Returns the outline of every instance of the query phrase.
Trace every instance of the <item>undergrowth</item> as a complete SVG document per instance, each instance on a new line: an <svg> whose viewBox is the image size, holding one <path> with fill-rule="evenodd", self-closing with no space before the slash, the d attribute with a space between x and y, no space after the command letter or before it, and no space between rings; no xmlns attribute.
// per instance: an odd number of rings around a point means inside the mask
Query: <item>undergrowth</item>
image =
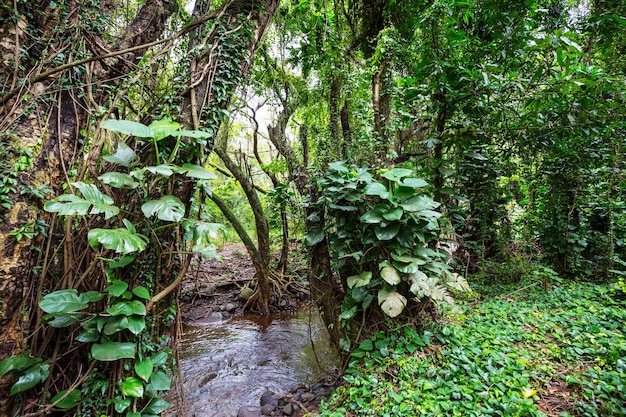
<svg viewBox="0 0 626 417"><path fill-rule="evenodd" d="M541 283L523 282L512 286L478 290L487 295L483 301L469 300L461 304L455 313L448 313L444 324L421 335L406 327L402 334L387 336L379 332L373 340L364 341L354 352L344 378L345 382L322 407L321 416L626 416L626 340L625 335L626 303L615 296L610 287L578 282L559 282L547 290Z"/></svg>

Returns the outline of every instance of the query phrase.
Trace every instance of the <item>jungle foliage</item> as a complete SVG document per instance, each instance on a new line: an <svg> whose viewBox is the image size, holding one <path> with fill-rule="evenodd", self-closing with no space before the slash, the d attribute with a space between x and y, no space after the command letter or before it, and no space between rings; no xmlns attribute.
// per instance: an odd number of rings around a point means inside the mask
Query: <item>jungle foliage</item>
<svg viewBox="0 0 626 417"><path fill-rule="evenodd" d="M535 295L562 287L582 306L603 288L569 283L585 279L626 291L626 217L623 145L626 132L626 7L619 1L533 0L510 2L491 0L196 1L133 0L17 1L0 5L0 270L0 414L29 416L54 410L71 415L157 416L166 405L160 396L169 386L180 323L177 286L194 256L212 254L224 222L244 244L254 263L256 288L248 308L267 315L293 281L309 280L311 297L319 306L334 344L384 367L391 347L412 353L431 344L420 332L472 293L472 286L514 284L530 276L539 282ZM514 385L530 391L500 392L519 413L537 409L530 394L540 378L515 361ZM584 396L615 394L591 392L585 374L611 368L618 383L624 356L618 344L610 362L575 374ZM307 271L293 270L293 242L305 245ZM387 332L407 323L419 331L401 338ZM392 390L398 408L380 413L408 412L401 391ZM438 384L425 360L416 372L431 384ZM469 394L475 404L501 412L486 396ZM433 333L441 347L457 343L443 329ZM344 392L342 399L353 412L366 408ZM456 350L448 361L459 369L467 363ZM440 413L446 405L434 399L422 405ZM423 383L421 396L446 388ZM581 400L577 411L593 415L592 405ZM602 402L602 410L619 413L618 403ZM570 359L579 361L584 354L575 350ZM468 333L463 340L479 343Z"/></svg>

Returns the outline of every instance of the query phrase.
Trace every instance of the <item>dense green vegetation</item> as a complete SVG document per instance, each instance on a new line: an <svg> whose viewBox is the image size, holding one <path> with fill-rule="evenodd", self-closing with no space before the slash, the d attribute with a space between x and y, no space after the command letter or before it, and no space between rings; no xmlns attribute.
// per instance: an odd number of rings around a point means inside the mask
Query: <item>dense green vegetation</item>
<svg viewBox="0 0 626 417"><path fill-rule="evenodd" d="M447 313L441 323L428 326L429 330L419 334L409 326L388 336L382 333L363 341L353 353L350 365L344 377L346 384L339 388L324 408L322 416L394 416L398 415L519 416L618 416L626 414L626 335L624 327L626 316L624 294L611 287L563 280L552 281L547 288L529 275L520 284L482 288L458 305L454 312Z"/></svg>
<svg viewBox="0 0 626 417"><path fill-rule="evenodd" d="M307 280L332 340L343 353L380 367L377 378L389 384L383 393L368 388L367 396L378 403L361 404L343 387L336 399L357 414L388 406L412 414L412 407L449 407L443 398L458 396L476 409L532 414L554 381L564 381L572 398L571 414L621 413L624 350L618 326L622 317L606 286L626 289L626 215L623 146L626 133L626 5L620 0L432 1L412 0L182 1L144 0L16 1L0 5L0 361L0 414L15 415L56 411L70 415L153 416L167 406L159 397L169 386L163 375L173 374L180 323L178 286L194 257L213 255L222 223L231 229L227 236L242 241L255 266L254 291L247 308L270 315L291 280ZM486 296L502 285L534 286L482 304L465 296L470 283ZM431 328L427 342L420 331L457 300L465 300L458 314L444 317L459 324ZM425 401L406 403L399 371L404 363L420 384L412 391ZM374 383L360 380L357 360L346 376L352 387L365 389ZM305 256L306 271L292 269L294 256ZM581 313L589 324L572 327ZM294 243L301 243L306 253L290 251ZM506 321L486 324L491 314Z"/></svg>

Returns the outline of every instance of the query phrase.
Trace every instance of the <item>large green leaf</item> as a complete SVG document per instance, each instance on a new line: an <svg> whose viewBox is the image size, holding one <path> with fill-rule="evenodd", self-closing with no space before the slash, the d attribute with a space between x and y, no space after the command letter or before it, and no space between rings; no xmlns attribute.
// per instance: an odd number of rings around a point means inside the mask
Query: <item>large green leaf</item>
<svg viewBox="0 0 626 417"><path fill-rule="evenodd" d="M89 231L88 236L89 244L95 248L100 244L107 249L114 250L115 252L125 254L133 252L140 252L145 249L148 239L143 235L132 232L126 228L106 229L97 228Z"/></svg>
<svg viewBox="0 0 626 417"><path fill-rule="evenodd" d="M180 124L167 119L154 121L147 127L154 133L153 137L155 141L159 141L169 136L173 133L181 128Z"/></svg>
<svg viewBox="0 0 626 417"><path fill-rule="evenodd" d="M40 363L34 365L27 369L25 371L12 386L10 391L10 395L14 395L27 390L44 381L48 378L49 374L49 364Z"/></svg>
<svg viewBox="0 0 626 417"><path fill-rule="evenodd" d="M145 412L150 413L154 415L159 415L169 407L170 403L160 398L154 398L145 409Z"/></svg>
<svg viewBox="0 0 626 417"><path fill-rule="evenodd" d="M171 382L167 375L163 372L159 371L153 373L150 379L150 382L156 390L164 391L169 390L171 386Z"/></svg>
<svg viewBox="0 0 626 417"><path fill-rule="evenodd" d="M386 187L382 184L378 182L374 182L367 185L364 190L365 195L376 196L378 196L384 199L388 199L390 195L390 194Z"/></svg>
<svg viewBox="0 0 626 417"><path fill-rule="evenodd" d="M113 205L114 201L108 196L102 193L92 184L87 184L80 182L70 183L77 188L83 196L82 198L72 194L68 194L62 195L44 205L44 209L49 212L56 212L62 215L78 215L85 216L87 213L94 214L104 213L106 220L119 213L119 208Z"/></svg>
<svg viewBox="0 0 626 417"><path fill-rule="evenodd" d="M22 370L42 361L42 359L38 357L33 358L27 355L27 352L17 356L10 356L0 361L0 378L6 374L11 371L16 370Z"/></svg>
<svg viewBox="0 0 626 417"><path fill-rule="evenodd" d="M385 219L389 221L396 221L401 219L403 214L403 210L401 207L397 207L385 213L383 213L384 220Z"/></svg>
<svg viewBox="0 0 626 417"><path fill-rule="evenodd" d="M152 361L148 358L135 362L134 366L135 372L140 378L147 382L152 374L153 372L153 365Z"/></svg>
<svg viewBox="0 0 626 417"><path fill-rule="evenodd" d="M419 178L415 178L411 177L412 178L405 178L401 181L401 185L408 187L415 188L419 188L426 187L429 183L424 180Z"/></svg>
<svg viewBox="0 0 626 417"><path fill-rule="evenodd" d="M349 169L348 168L344 166L345 162L346 161L339 161L335 162L329 163L329 166L332 170L345 173L349 172Z"/></svg>
<svg viewBox="0 0 626 417"><path fill-rule="evenodd" d="M69 392L66 397L67 390L64 390L55 395L49 402L54 403L60 399L65 396L65 397L55 405L56 408L65 409L73 408L75 406L79 403L81 398L81 391L76 389Z"/></svg>
<svg viewBox="0 0 626 417"><path fill-rule="evenodd" d="M132 161L137 157L136 153L126 143L119 141L118 146L116 153L112 155L104 156L103 159L109 162L122 166L126 167L130 166Z"/></svg>
<svg viewBox="0 0 626 417"><path fill-rule="evenodd" d="M140 333L144 330L146 325L145 322L145 318L141 315L134 315L128 317L128 328L134 335L138 335Z"/></svg>
<svg viewBox="0 0 626 417"><path fill-rule="evenodd" d="M376 236L379 240L386 241L393 239L398 233L401 226L398 222L393 224L386 227L376 227L375 232Z"/></svg>
<svg viewBox="0 0 626 417"><path fill-rule="evenodd" d="M128 289L128 283L124 281L118 280L112 282L110 286L106 287L104 291L105 291L112 295L112 296L119 297Z"/></svg>
<svg viewBox="0 0 626 417"><path fill-rule="evenodd" d="M129 189L133 189L138 187L139 183L135 181L131 175L125 173L115 172L108 172L98 177L99 180L106 184L116 188Z"/></svg>
<svg viewBox="0 0 626 417"><path fill-rule="evenodd" d="M305 242L307 246L311 247L319 243L324 239L325 235L324 231L320 228L314 228L306 234L305 238Z"/></svg>
<svg viewBox="0 0 626 417"><path fill-rule="evenodd" d="M134 343L126 342L104 342L106 343L92 345L91 349L91 353L94 359L101 361L113 361L121 359L127 359L134 358L136 351Z"/></svg>
<svg viewBox="0 0 626 417"><path fill-rule="evenodd" d="M189 177L201 179L207 179L212 180L217 179L217 175L214 173L199 165L186 163L176 171L182 173Z"/></svg>
<svg viewBox="0 0 626 417"><path fill-rule="evenodd" d="M153 365L156 367L164 365L169 357L169 355L165 352L161 351L156 353L151 357L151 358Z"/></svg>
<svg viewBox="0 0 626 417"><path fill-rule="evenodd" d="M138 170L131 171L130 175L137 178L142 179L144 176L145 172L149 172L153 174L157 174L166 177L168 177L175 173L179 168L175 165L169 164L161 164L154 166L148 166Z"/></svg>
<svg viewBox="0 0 626 417"><path fill-rule="evenodd" d="M140 123L132 121L127 120L123 120L107 119L101 125L102 128L115 132L142 138L150 138L154 137L154 132L148 127Z"/></svg>
<svg viewBox="0 0 626 417"><path fill-rule="evenodd" d="M112 316L125 315L125 316L136 315L146 315L146 307L142 302L137 300L131 301L125 301L116 303L111 306L105 311Z"/></svg>
<svg viewBox="0 0 626 417"><path fill-rule="evenodd" d="M127 316L120 315L115 317L106 317L106 323L103 329L103 333L108 336L110 336L129 328L129 321Z"/></svg>
<svg viewBox="0 0 626 417"><path fill-rule="evenodd" d="M391 291L385 288L379 290L378 296L378 300L381 308L385 314L392 318L398 316L402 312L405 307L407 302L406 298L397 292L392 290Z"/></svg>
<svg viewBox="0 0 626 417"><path fill-rule="evenodd" d="M124 379L121 386L121 389L124 395L131 397L138 398L142 398L144 393L144 387L142 381L138 378L130 376Z"/></svg>
<svg viewBox="0 0 626 417"><path fill-rule="evenodd" d="M66 290L59 290L51 293L44 296L38 304L41 309L47 313L55 314L60 313L76 312L85 308L88 306L88 302L84 301L77 295L77 291L73 289L68 289Z"/></svg>
<svg viewBox="0 0 626 417"><path fill-rule="evenodd" d="M436 202L430 198L424 195L419 195L408 199L401 204L400 205L404 210L412 212L416 212L426 210L433 210L438 207L441 203Z"/></svg>
<svg viewBox="0 0 626 417"><path fill-rule="evenodd" d="M149 300L151 297L148 289L143 286L136 286L132 291L137 297Z"/></svg>
<svg viewBox="0 0 626 417"><path fill-rule="evenodd" d="M150 217L156 215L160 220L178 222L184 217L185 211L185 206L178 197L171 195L166 195L156 200L151 200L143 204L141 208L142 211L146 217Z"/></svg>
<svg viewBox="0 0 626 417"><path fill-rule="evenodd" d="M385 281L391 285L397 285L401 280L401 278L398 272L394 267L390 265L387 265L382 268L380 272L381 276Z"/></svg>
<svg viewBox="0 0 626 417"><path fill-rule="evenodd" d="M184 136L192 138L201 139L205 139L213 136L213 135L207 132L198 130L178 130L180 131L175 131L170 134L170 135L175 137Z"/></svg>
<svg viewBox="0 0 626 417"><path fill-rule="evenodd" d="M394 168L382 174L382 177L394 181L398 181L404 177L407 177L413 174L413 171L409 169L401 168Z"/></svg>
<svg viewBox="0 0 626 417"><path fill-rule="evenodd" d="M62 328L67 327L75 323L80 320L82 315L61 313L56 313L54 314L47 314L42 317L42 323L48 324L52 327L57 328Z"/></svg>
<svg viewBox="0 0 626 417"><path fill-rule="evenodd" d="M351 276L347 278L347 283L350 289L351 288L356 288L368 285L372 277L372 272L368 271L363 271L365 272L362 272L358 275Z"/></svg>

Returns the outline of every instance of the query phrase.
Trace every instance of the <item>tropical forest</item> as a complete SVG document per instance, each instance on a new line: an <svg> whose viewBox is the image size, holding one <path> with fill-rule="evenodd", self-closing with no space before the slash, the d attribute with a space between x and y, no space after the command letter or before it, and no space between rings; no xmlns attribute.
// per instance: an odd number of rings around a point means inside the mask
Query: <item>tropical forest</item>
<svg viewBox="0 0 626 417"><path fill-rule="evenodd" d="M71 416L89 417L432 416L626 416L626 158L626 2L616 0L5 0L0 3L0 417Z"/></svg>

